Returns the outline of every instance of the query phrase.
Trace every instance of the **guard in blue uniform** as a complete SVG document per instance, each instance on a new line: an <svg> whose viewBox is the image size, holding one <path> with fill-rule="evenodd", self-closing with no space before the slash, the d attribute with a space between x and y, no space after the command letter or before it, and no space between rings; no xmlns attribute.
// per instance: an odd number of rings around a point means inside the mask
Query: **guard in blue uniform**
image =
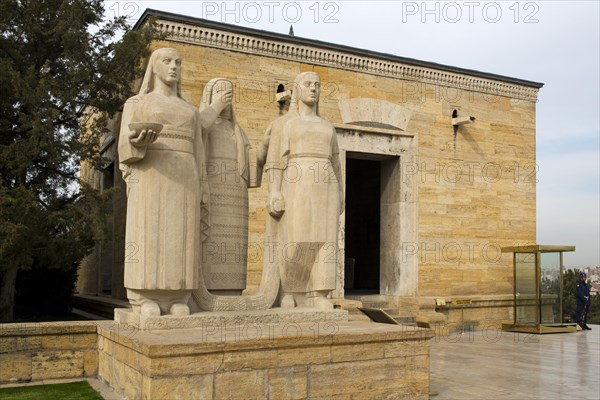
<svg viewBox="0 0 600 400"><path fill-rule="evenodd" d="M591 302L590 297L590 291L586 281L587 275L583 272L579 274L579 280L576 287L576 296L577 308L576 321L580 327L584 330L592 330L587 324L588 313Z"/></svg>

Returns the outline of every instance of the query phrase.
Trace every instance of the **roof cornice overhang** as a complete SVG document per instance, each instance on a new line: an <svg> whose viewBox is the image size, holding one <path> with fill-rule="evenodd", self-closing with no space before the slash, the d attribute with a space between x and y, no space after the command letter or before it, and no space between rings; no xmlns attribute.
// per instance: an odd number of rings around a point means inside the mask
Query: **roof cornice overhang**
<svg viewBox="0 0 600 400"><path fill-rule="evenodd" d="M489 100L493 102L493 96L502 96L525 101L536 101L542 83L424 61L324 42L249 28L155 10L147 9L135 25L134 29L141 27L151 18L155 18L158 31L167 40L192 44L316 65L355 71L374 75L394 78L425 84L483 93L489 96Z"/></svg>

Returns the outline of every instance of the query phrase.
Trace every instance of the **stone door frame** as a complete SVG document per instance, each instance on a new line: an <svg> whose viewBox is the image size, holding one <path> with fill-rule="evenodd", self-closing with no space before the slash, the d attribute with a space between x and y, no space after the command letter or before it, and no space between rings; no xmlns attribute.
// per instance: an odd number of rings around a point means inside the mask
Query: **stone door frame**
<svg viewBox="0 0 600 400"><path fill-rule="evenodd" d="M346 193L346 157L348 152L365 154L366 158L376 160L390 160L381 163L382 170L380 248L380 294L398 296L415 297L418 291L418 259L413 252L405 252L406 244L410 250L418 240L418 221L417 180L413 175L416 164L417 139L415 135L398 130L368 126L359 126L348 124L335 124L340 152L344 193ZM336 288L332 297L344 297L345 253L345 211L339 217L338 255L336 274Z"/></svg>

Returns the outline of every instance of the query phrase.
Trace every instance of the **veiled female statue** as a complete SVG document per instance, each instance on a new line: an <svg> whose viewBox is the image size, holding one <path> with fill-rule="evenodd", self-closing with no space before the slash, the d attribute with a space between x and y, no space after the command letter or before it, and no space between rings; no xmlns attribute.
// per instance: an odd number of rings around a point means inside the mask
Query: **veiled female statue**
<svg viewBox="0 0 600 400"><path fill-rule="evenodd" d="M121 171L127 183L127 204L125 274L124 282L134 315L157 316L164 314L189 315L188 303L192 290L198 288L198 267L200 260L201 226L206 224L202 222L202 210L203 188L200 169L196 159L198 155L204 154L198 110L182 99L180 91L181 69L181 58L176 49L162 48L152 52L139 94L127 100L124 107L118 147ZM219 113L225 104L220 104Z"/></svg>
<svg viewBox="0 0 600 400"><path fill-rule="evenodd" d="M202 265L206 287L211 293L221 295L240 295L246 287L247 253L248 243L248 188L258 186L255 179L252 183L250 178L256 175L257 164L256 157L253 159L249 140L237 122L232 104L228 104L210 126L203 125L203 140L205 147L206 176L210 190L209 208L210 212L210 228L207 239L203 243ZM201 116L210 105L233 91L232 81L221 78L215 78L208 82L204 90L200 107Z"/></svg>

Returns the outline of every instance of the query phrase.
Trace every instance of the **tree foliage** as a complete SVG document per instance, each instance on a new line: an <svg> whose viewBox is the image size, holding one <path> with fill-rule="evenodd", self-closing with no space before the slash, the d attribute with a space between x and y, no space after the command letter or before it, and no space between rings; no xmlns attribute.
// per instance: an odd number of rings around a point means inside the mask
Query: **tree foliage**
<svg viewBox="0 0 600 400"><path fill-rule="evenodd" d="M565 321L576 322L576 285L578 280L579 271L570 269L565 271L563 278L563 315Z"/></svg>
<svg viewBox="0 0 600 400"><path fill-rule="evenodd" d="M588 323L591 324L600 325L600 294L596 294L591 296L591 303L588 315Z"/></svg>
<svg viewBox="0 0 600 400"><path fill-rule="evenodd" d="M106 121L116 113L131 94L131 83L141 74L140 59L148 54L148 44L152 37L152 29L130 30L123 17L105 21L103 3L95 0L0 0L0 185L0 276L2 280L0 300L0 321L10 320L12 316L14 289L17 271L29 269L33 266L54 269L69 269L91 251L95 241L102 238L105 198L79 181L79 168L81 160L88 160L95 165L100 162L99 139L106 129Z"/></svg>

